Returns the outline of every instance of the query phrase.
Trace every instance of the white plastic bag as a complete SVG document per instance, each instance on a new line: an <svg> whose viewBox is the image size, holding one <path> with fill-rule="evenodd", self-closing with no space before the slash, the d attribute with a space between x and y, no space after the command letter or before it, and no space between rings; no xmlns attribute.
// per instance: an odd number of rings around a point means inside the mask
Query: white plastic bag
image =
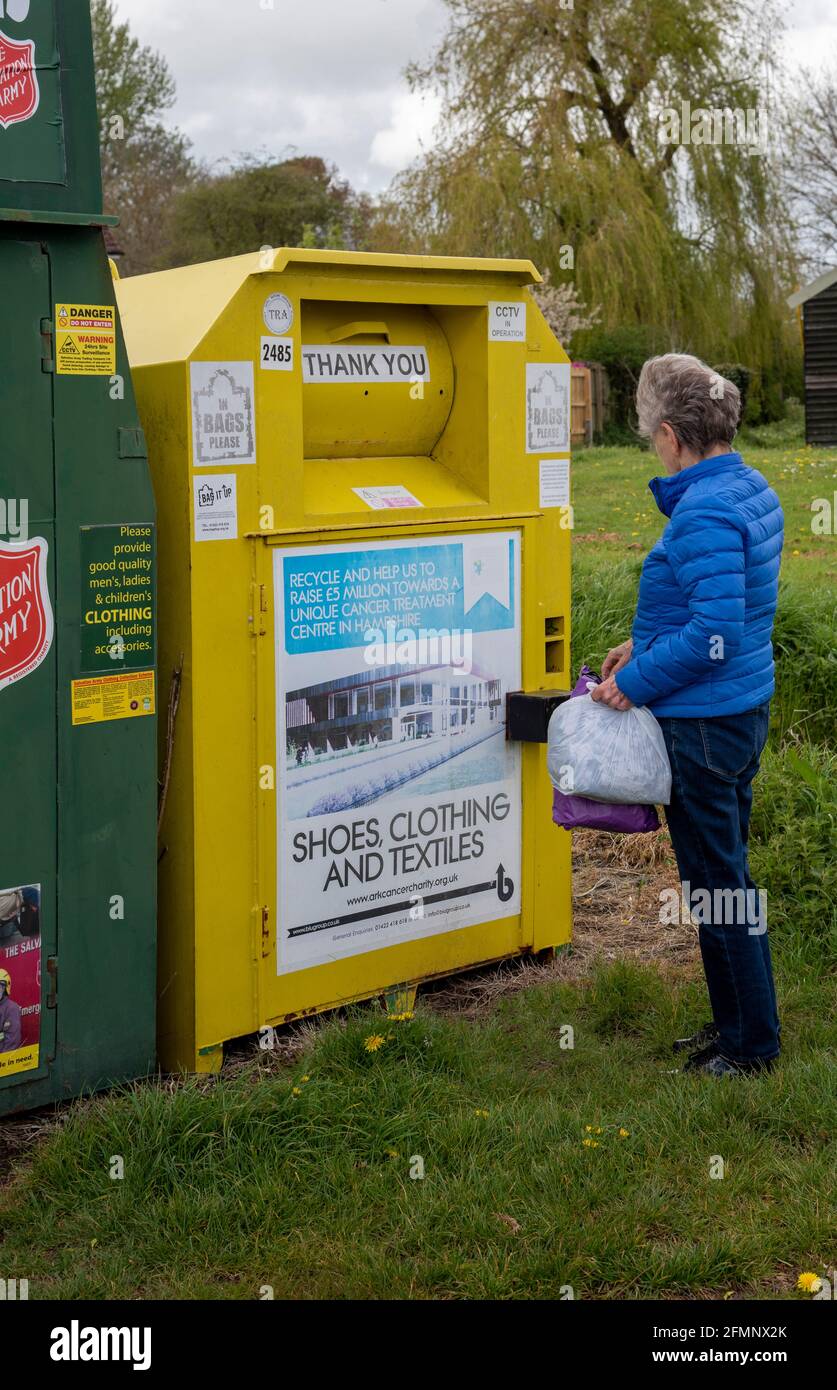
<svg viewBox="0 0 837 1390"><path fill-rule="evenodd" d="M671 772L662 729L648 709L633 707L626 711L615 710L587 695L569 699L556 708L550 719L548 730L547 766L553 785L563 792L611 803L669 804L671 790Z"/></svg>

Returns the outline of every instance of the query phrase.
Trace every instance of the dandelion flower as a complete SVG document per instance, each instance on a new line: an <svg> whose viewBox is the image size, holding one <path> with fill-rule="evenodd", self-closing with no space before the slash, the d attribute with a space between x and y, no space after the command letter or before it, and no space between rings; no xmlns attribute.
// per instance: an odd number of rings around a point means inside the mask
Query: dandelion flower
<svg viewBox="0 0 837 1390"><path fill-rule="evenodd" d="M629 1137L630 1132L626 1129L621 1126L618 1132L620 1138L624 1138Z"/></svg>
<svg viewBox="0 0 837 1390"><path fill-rule="evenodd" d="M296 1097L300 1096L302 1093L299 1087L295 1086L292 1090L292 1095Z"/></svg>
<svg viewBox="0 0 837 1390"><path fill-rule="evenodd" d="M477 1108L474 1112L476 1116L485 1118L489 1117L489 1111L486 1109L481 1109Z"/></svg>
<svg viewBox="0 0 837 1390"><path fill-rule="evenodd" d="M386 1041L384 1037L377 1034L369 1035L365 1040L364 1045L365 1050L370 1053L374 1053L382 1047Z"/></svg>
<svg viewBox="0 0 837 1390"><path fill-rule="evenodd" d="M812 1272L804 1272L799 1275L797 1282L797 1288L802 1291L812 1293L818 1292L822 1283L821 1277Z"/></svg>
<svg viewBox="0 0 837 1390"><path fill-rule="evenodd" d="M588 1138L586 1138L582 1141L584 1146L591 1147L599 1147L599 1141Z"/></svg>
<svg viewBox="0 0 837 1390"><path fill-rule="evenodd" d="M303 1075L301 1079L302 1083L307 1083L310 1079L310 1075L306 1074L307 1075Z"/></svg>

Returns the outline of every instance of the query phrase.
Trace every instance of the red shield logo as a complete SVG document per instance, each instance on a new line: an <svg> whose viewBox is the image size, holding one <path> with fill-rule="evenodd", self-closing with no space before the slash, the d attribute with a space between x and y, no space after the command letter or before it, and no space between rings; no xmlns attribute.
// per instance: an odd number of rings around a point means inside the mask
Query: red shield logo
<svg viewBox="0 0 837 1390"><path fill-rule="evenodd" d="M35 60L35 45L33 40L14 41L0 31L0 128L5 129L16 123L28 120L37 111L40 97Z"/></svg>
<svg viewBox="0 0 837 1390"><path fill-rule="evenodd" d="M37 538L25 543L0 543L0 690L32 673L41 663L49 652L53 635L53 615L48 591L47 570L48 543L43 539Z"/></svg>

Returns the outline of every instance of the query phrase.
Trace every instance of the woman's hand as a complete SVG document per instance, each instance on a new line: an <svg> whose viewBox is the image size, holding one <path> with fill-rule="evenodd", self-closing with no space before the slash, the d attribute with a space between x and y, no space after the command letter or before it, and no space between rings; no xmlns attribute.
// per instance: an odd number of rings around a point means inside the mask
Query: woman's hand
<svg viewBox="0 0 837 1390"><path fill-rule="evenodd" d="M626 665L631 658L633 643L631 637L623 643L609 651L603 663L602 670L602 677L604 682L609 677L614 675Z"/></svg>
<svg viewBox="0 0 837 1390"><path fill-rule="evenodd" d="M601 702L616 710L626 711L632 708L632 702L621 692L616 684L615 680L612 676L592 689L590 693L593 700L597 702Z"/></svg>

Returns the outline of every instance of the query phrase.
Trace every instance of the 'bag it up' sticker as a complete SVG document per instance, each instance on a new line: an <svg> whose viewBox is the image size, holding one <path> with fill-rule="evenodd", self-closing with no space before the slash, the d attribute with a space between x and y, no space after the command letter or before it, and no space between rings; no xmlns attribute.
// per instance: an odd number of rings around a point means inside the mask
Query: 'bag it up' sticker
<svg viewBox="0 0 837 1390"><path fill-rule="evenodd" d="M0 690L28 676L43 662L51 647L53 635L53 616L48 587L47 570L48 542L41 538L35 538L25 543L0 543Z"/></svg>

